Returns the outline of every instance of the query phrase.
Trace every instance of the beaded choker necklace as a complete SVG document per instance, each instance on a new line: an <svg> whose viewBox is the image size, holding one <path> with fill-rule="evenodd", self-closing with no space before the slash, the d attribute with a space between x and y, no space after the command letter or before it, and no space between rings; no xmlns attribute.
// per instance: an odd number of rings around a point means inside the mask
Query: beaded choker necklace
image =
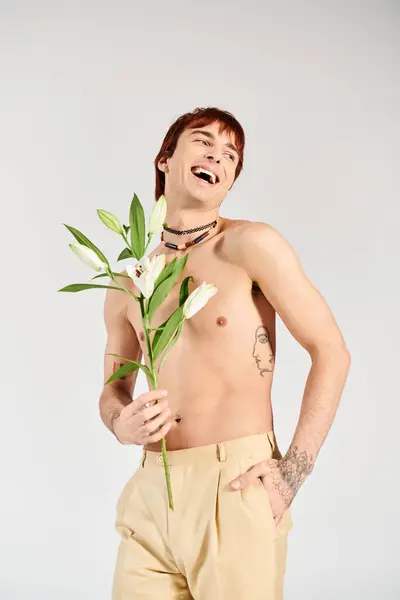
<svg viewBox="0 0 400 600"><path fill-rule="evenodd" d="M164 241L164 232L161 233L161 239L164 243L165 246L171 248L179 250L184 250L198 243L203 239L208 236L211 230L216 227L217 223L217 219L210 223L192 229L182 230L177 230L170 228L165 224L163 226L164 230L178 235L182 235L191 233L203 230L208 228L208 231L205 232L198 236L193 240L189 241L182 245L178 245L168 242Z"/></svg>

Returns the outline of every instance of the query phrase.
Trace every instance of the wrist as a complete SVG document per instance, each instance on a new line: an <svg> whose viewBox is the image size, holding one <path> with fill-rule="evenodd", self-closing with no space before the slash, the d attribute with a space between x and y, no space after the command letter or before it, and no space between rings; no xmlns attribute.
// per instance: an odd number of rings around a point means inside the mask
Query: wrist
<svg viewBox="0 0 400 600"><path fill-rule="evenodd" d="M113 434L118 440L119 442L119 439L116 432L116 426L119 419L120 414L120 410L112 415L110 422L110 430Z"/></svg>
<svg viewBox="0 0 400 600"><path fill-rule="evenodd" d="M292 490L295 495L305 480L311 473L314 467L314 462L313 457L304 450L300 453L297 445L292 445L279 462L279 470L284 481Z"/></svg>

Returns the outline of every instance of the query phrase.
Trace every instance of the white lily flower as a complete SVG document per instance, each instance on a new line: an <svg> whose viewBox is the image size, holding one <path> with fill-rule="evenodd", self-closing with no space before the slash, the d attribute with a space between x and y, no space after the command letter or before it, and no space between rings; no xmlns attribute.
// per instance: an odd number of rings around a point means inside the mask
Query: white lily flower
<svg viewBox="0 0 400 600"><path fill-rule="evenodd" d="M132 265L126 265L126 271L146 299L148 299L152 294L154 290L154 286L155 282L161 273L165 266L166 257L165 254L159 254L154 256L150 259L146 256L140 261Z"/></svg>
<svg viewBox="0 0 400 600"><path fill-rule="evenodd" d="M68 245L80 259L88 266L98 272L105 270L107 266L98 256L92 249L83 244L76 243L72 243Z"/></svg>
<svg viewBox="0 0 400 600"><path fill-rule="evenodd" d="M190 318L206 305L210 298L217 293L218 289L214 284L207 284L204 280L202 284L191 293L186 300L183 307L183 314L184 318L188 319Z"/></svg>
<svg viewBox="0 0 400 600"><path fill-rule="evenodd" d="M148 233L153 234L157 232L163 224L164 224L167 212L167 205L165 196L161 195L155 204L153 209L149 220L149 224Z"/></svg>

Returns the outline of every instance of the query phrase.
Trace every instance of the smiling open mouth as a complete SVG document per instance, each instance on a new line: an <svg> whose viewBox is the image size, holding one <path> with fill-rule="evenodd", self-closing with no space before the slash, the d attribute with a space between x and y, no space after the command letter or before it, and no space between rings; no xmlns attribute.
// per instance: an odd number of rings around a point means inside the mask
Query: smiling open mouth
<svg viewBox="0 0 400 600"><path fill-rule="evenodd" d="M197 167L195 166L191 168L192 173L199 179L203 180L204 181L210 185L214 185L219 182L219 180L218 176L211 172L201 167Z"/></svg>

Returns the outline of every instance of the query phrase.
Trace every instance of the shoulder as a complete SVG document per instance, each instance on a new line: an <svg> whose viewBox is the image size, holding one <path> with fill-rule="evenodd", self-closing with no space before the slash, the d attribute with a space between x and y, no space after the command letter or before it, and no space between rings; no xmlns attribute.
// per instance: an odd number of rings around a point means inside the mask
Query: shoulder
<svg viewBox="0 0 400 600"><path fill-rule="evenodd" d="M273 253L288 247L288 242L278 230L269 224L259 221L240 220L235 222L227 231L226 240L227 238L227 249L237 255L242 255L254 251L258 249L262 249L264 253L269 252Z"/></svg>
<svg viewBox="0 0 400 600"><path fill-rule="evenodd" d="M105 301L105 309L110 311L125 312L127 306L128 294L122 289L116 289L119 284L135 294L137 293L135 284L128 274L125 268L118 272L120 273L115 272L114 275L115 281L109 277L106 284L110 288L106 290Z"/></svg>
<svg viewBox="0 0 400 600"><path fill-rule="evenodd" d="M225 222L227 223L225 226L226 233L231 236L232 240L237 236L246 237L258 232L274 232L278 233L276 229L270 225L264 222L260 221L252 221L243 219L239 219L235 220L226 219Z"/></svg>
<svg viewBox="0 0 400 600"><path fill-rule="evenodd" d="M226 251L231 261L243 268L248 275L252 280L256 280L260 277L260 272L278 273L298 266L298 259L293 248L283 235L274 227L266 223L259 221L243 221L234 228L229 231L229 235L227 236Z"/></svg>
<svg viewBox="0 0 400 600"><path fill-rule="evenodd" d="M107 281L107 285L116 287L116 283L117 282L124 286L125 288L132 289L133 284L133 280L128 275L128 274L125 267L118 272L113 272L114 277L116 281L116 282L114 280L109 278ZM114 291L116 292L118 290L107 290L110 292Z"/></svg>

